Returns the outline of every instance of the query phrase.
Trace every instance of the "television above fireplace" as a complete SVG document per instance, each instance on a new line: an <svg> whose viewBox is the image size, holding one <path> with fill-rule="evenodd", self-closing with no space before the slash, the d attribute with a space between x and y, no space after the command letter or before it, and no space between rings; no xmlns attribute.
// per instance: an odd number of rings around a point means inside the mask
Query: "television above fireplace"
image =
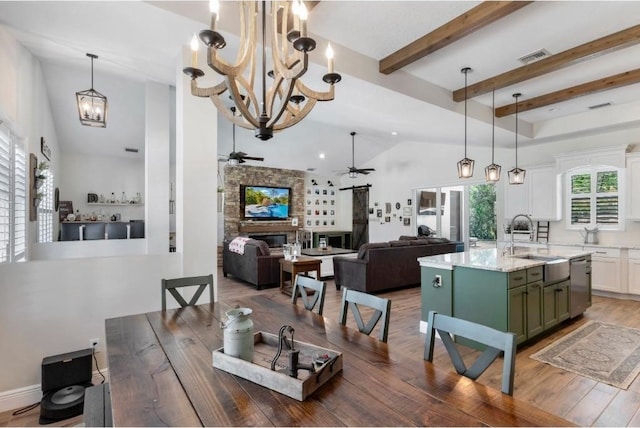
<svg viewBox="0 0 640 428"><path fill-rule="evenodd" d="M246 220L288 220L291 206L291 188L256 185L241 185L240 192L240 205L242 218Z"/></svg>

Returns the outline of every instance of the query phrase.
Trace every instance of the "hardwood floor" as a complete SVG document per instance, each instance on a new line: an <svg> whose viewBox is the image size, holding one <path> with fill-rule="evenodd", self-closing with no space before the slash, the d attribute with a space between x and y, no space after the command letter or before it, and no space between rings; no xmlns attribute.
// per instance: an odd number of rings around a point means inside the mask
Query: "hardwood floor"
<svg viewBox="0 0 640 428"><path fill-rule="evenodd" d="M532 360L529 356L567 333L592 320L640 328L640 302L594 296L593 305L584 315L566 323L534 343L519 349L517 355L514 397L530 402L540 408L564 418L580 426L640 426L640 382L637 378L626 391ZM408 354L423 355L425 335L418 332L420 317L420 287L379 294L392 300L391 315L388 344L401 349ZM291 299L280 293L277 287L259 291L247 284L223 277L219 270L218 279L218 300L223 301L230 298L257 293L269 294L285 300ZM39 408L19 416L12 416L13 411L0 413L0 426L38 426ZM332 280L328 280L324 313L326 317L337 319L341 297ZM496 362L477 381L499 390L501 386L501 364ZM454 371L443 347L437 346L434 363L440 367ZM76 426L82 424L82 416L77 416L48 426ZM475 351L463 348L465 359L473 356ZM349 315L346 324L355 329L353 318Z"/></svg>

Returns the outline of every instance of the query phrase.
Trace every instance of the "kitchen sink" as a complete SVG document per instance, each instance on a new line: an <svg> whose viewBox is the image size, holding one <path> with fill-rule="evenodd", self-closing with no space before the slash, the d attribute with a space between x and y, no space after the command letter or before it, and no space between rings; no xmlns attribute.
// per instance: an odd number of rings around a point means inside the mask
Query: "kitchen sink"
<svg viewBox="0 0 640 428"><path fill-rule="evenodd" d="M533 254L524 254L522 255L516 255L513 257L524 259L545 261L543 279L545 284L549 284L561 281L570 278L570 264L568 259L556 256L548 256Z"/></svg>

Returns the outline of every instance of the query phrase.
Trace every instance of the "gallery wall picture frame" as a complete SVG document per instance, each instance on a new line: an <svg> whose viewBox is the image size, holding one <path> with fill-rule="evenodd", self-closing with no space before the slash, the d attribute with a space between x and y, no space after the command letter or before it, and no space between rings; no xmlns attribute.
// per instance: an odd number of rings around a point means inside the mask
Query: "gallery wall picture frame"
<svg viewBox="0 0 640 428"><path fill-rule="evenodd" d="M44 137L41 137L41 152L45 158L49 161L51 160L51 150L44 140Z"/></svg>
<svg viewBox="0 0 640 428"><path fill-rule="evenodd" d="M406 217L410 217L411 215L411 208L409 207L404 207L403 211L403 215Z"/></svg>
<svg viewBox="0 0 640 428"><path fill-rule="evenodd" d="M385 218L385 222L389 222L391 221L391 217L390 216L386 216Z"/></svg>
<svg viewBox="0 0 640 428"><path fill-rule="evenodd" d="M382 209L377 209L377 214L376 212L377 217L382 218Z"/></svg>
<svg viewBox="0 0 640 428"><path fill-rule="evenodd" d="M410 226L411 222L410 221L410 217L404 217L403 221L403 225L406 226Z"/></svg>
<svg viewBox="0 0 640 428"><path fill-rule="evenodd" d="M410 205L408 206L412 205L412 200L411 199L407 199L407 205Z"/></svg>

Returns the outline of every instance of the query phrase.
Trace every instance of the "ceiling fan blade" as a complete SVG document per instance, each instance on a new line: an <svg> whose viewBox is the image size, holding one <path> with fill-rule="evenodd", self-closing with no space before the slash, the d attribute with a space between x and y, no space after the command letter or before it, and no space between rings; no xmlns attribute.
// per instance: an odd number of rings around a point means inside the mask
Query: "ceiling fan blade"
<svg viewBox="0 0 640 428"><path fill-rule="evenodd" d="M362 169L358 169L359 172L363 172L367 171L368 172L372 172L376 170L373 168L364 168Z"/></svg>
<svg viewBox="0 0 640 428"><path fill-rule="evenodd" d="M246 162L243 157L239 157L241 158L238 158L238 162L241 164Z"/></svg>
<svg viewBox="0 0 640 428"><path fill-rule="evenodd" d="M245 159L259 161L264 161L264 158L262 157L256 157L244 156L243 158Z"/></svg>

